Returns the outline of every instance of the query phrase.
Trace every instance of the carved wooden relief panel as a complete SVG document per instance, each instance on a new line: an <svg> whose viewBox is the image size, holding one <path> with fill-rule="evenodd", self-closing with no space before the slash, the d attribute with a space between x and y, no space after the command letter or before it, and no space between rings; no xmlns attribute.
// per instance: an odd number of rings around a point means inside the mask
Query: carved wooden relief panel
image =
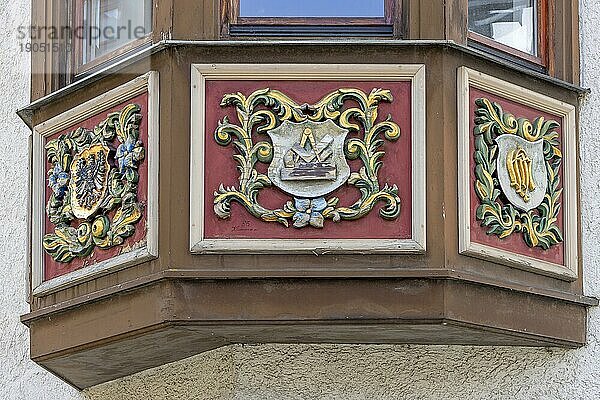
<svg viewBox="0 0 600 400"><path fill-rule="evenodd" d="M569 279L577 277L577 212L575 171L574 108L567 104L467 69L459 71L460 88L459 99L462 103L459 121L461 176L461 252Z"/></svg>
<svg viewBox="0 0 600 400"><path fill-rule="evenodd" d="M148 87L157 84L157 76L151 73L60 115L36 127L34 131L34 215L41 219L33 224L34 293L41 294L83 281L92 277L145 260L155 255L156 193L157 175L156 164L157 130L156 89Z"/></svg>
<svg viewBox="0 0 600 400"><path fill-rule="evenodd" d="M194 252L230 252L314 251L332 252L367 251L416 252L424 250L424 125L423 66L381 66L377 72L368 67L294 66L230 66L195 66L192 108L192 125L191 247Z"/></svg>

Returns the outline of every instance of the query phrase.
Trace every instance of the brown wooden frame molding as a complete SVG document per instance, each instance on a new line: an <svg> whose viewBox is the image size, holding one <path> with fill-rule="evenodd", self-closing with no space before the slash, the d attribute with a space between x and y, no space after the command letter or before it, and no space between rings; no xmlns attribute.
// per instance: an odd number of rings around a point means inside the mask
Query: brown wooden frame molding
<svg viewBox="0 0 600 400"><path fill-rule="evenodd" d="M343 64L333 65L319 64L192 64L191 135L190 156L191 160L190 199L190 252L195 253L231 253L235 254L302 253L316 254L347 253L424 253L426 249L426 214L425 205L426 201L425 124L425 66L420 64L381 64L377 65ZM402 133L410 136L412 173L411 220L412 231L410 239L304 239L208 239L204 237L205 223L205 158L204 154L206 133L206 82L222 80L248 81L257 80L271 80L275 81L296 80L311 80L368 81L374 80L411 82L411 131Z"/></svg>
<svg viewBox="0 0 600 400"><path fill-rule="evenodd" d="M457 73L458 128L459 142L458 158L459 166L459 217L460 253L465 254L515 266L568 280L575 280L578 276L578 227L577 172L576 160L577 156L575 107L555 99L468 68L462 66ZM554 115L561 119L562 132L561 136L563 165L560 174L563 182L561 192L564 199L560 212L564 214L564 233L564 262L546 261L515 253L507 249L501 249L471 241L470 221L474 217L470 200L474 185L470 178L472 154L470 150L470 139L473 133L469 127L470 122L475 116L470 113L470 88L477 88Z"/></svg>
<svg viewBox="0 0 600 400"><path fill-rule="evenodd" d="M158 257L158 191L159 99L159 81L158 72L149 72L143 76L118 87L96 98L86 102L34 127L32 152L33 164L32 219L31 244L32 261L31 282L33 295L42 296L127 267ZM148 128L148 141L145 152L148 165L148 174L146 214L146 237L143 246L120 254L101 262L86 266L70 273L50 279L45 279L45 251L42 245L45 230L44 223L46 219L46 160L45 142L46 138L143 93L148 93L148 111L145 117Z"/></svg>
<svg viewBox="0 0 600 400"><path fill-rule="evenodd" d="M211 281L176 279L157 282L119 295L119 301L109 298L54 314L49 318L34 314L24 316L21 320L30 327L32 335L31 358L78 388L84 388L177 360L232 343L385 343L396 343L401 336L404 343L491 345L548 346L578 347L586 340L580 328L585 325L586 313L579 303L557 302L549 298L450 280L412 279L364 280L261 280ZM549 324L547 310L552 307L554 323Z"/></svg>

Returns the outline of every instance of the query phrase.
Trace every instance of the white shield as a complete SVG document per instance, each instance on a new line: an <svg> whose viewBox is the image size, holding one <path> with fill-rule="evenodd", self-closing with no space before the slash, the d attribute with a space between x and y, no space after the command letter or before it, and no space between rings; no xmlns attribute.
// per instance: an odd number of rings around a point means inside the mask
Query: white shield
<svg viewBox="0 0 600 400"><path fill-rule="evenodd" d="M526 211L533 209L539 206L543 200L548 186L547 170L543 152L543 138L533 143L513 134L505 134L497 137L498 151L497 165L498 177L502 190L507 199L517 208Z"/></svg>
<svg viewBox="0 0 600 400"><path fill-rule="evenodd" d="M350 175L350 168L346 160L343 149L346 136L349 131L338 126L331 119L323 122L306 121L299 123L285 121L278 127L268 132L273 145L273 158L268 170L268 175L273 184L282 190L296 197L305 198L314 198L323 196L333 191L346 182Z"/></svg>

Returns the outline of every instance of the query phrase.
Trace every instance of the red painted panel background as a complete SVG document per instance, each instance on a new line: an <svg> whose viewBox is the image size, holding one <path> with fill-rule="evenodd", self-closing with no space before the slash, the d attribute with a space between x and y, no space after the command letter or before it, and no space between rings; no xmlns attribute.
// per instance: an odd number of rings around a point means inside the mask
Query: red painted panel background
<svg viewBox="0 0 600 400"><path fill-rule="evenodd" d="M470 190L471 202L471 220L470 227L471 241L507 251L562 265L564 265L564 247L562 243L552 246L547 251L539 247L531 248L525 244L522 233L517 232L503 239L499 239L496 235L487 235L487 228L481 226L475 215L476 208L480 203L472 185ZM562 125L556 129L562 145L562 126L563 122L561 117L546 113L510 100L502 98L496 95L471 87L470 92L470 113L471 117L470 124L470 154L474 154L475 148L475 142L473 133L474 125L475 100L483 97L500 104L504 111L512 114L517 118L524 117L532 121L536 118L542 116L547 120L553 119ZM470 162L471 183L475 182L475 162L472 156ZM564 234L563 217L563 207L558 215L558 226ZM564 160L560 172L561 186L562 188ZM564 208L563 197L561 193L560 201ZM569 241L572 238L564 238Z"/></svg>
<svg viewBox="0 0 600 400"><path fill-rule="evenodd" d="M205 238L258 238L305 239L380 238L406 239L411 237L411 82L355 82L333 81L206 81L206 94L205 203ZM233 156L235 148L231 145L224 147L217 144L213 135L219 121L227 116L232 123L239 123L234 107L221 108L219 103L225 94L240 92L246 95L263 88L278 89L300 104L307 103L313 104L329 93L340 88L356 88L368 93L374 88L390 89L395 100L391 103L380 103L378 120L384 121L389 113L401 129L401 137L395 142L385 141L383 148L385 154L382 160L385 164L379 173L380 186L397 184L402 203L400 216L395 220L388 221L381 218L377 212L385 203L379 203L370 214L356 221L341 221L335 224L331 219L326 221L323 229L308 227L299 229L262 221L252 216L238 203L232 202L230 219L224 220L217 217L213 209L214 192L220 185L237 187L239 174ZM260 190L259 202L268 209L280 208L292 197L273 187ZM340 205L349 206L361 197L358 190L346 184L325 197L339 196ZM358 171L363 162L357 160L349 162L352 171ZM256 169L266 174L268 165L258 162ZM255 140L270 140L267 135L259 134ZM350 133L347 138L354 137L357 133ZM357 106L349 102L349 106Z"/></svg>
<svg viewBox="0 0 600 400"><path fill-rule="evenodd" d="M128 238L123 245L105 250L97 248L86 258L76 258L68 263L59 263L53 260L48 254L44 253L44 280L48 280L111 258L120 254L124 248L134 247L146 238L146 211L148 176L147 161L145 158L139 165L138 201L142 204L143 210L142 218L138 221L134 235ZM148 107L148 97L147 92L106 111L99 113L85 121L79 123L47 138L46 143L62 134L67 133L81 127L91 130L105 119L109 113L121 111L126 105L134 103L141 107L142 119L140 125L140 138L147 151L148 139L148 127L147 123ZM45 234L54 232L54 226L46 215L45 228ZM46 203L51 196L51 190L45 182ZM81 221L75 220L71 226L77 227ZM115 150L118 145L118 140L115 139L114 144ZM112 155L109 160L112 166L114 160ZM51 165L47 163L46 170L50 169ZM112 220L113 212L108 215Z"/></svg>

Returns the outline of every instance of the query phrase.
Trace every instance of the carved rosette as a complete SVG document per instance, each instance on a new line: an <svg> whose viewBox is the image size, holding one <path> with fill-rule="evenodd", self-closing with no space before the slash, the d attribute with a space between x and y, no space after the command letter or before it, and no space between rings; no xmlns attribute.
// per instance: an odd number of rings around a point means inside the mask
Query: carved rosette
<svg viewBox="0 0 600 400"><path fill-rule="evenodd" d="M222 146L232 144L238 153L233 156L240 172L238 187L219 187L214 194L214 211L222 219L230 218L232 200L241 203L251 215L268 222L278 222L287 227L291 220L296 228L308 227L322 228L326 219L337 221L358 219L366 215L381 201L384 205L379 211L380 216L389 220L397 218L400 213L400 199L397 186L380 185L378 175L383 163L383 138L393 142L400 137L400 127L390 119L379 119L378 110L380 102L393 102L390 90L374 89L368 94L358 89L345 88L329 93L314 105L299 104L280 91L265 88L254 92L247 96L241 93L224 95L221 107L235 106L239 122L234 124L224 117L215 131L215 140ZM267 209L258 202L259 190L273 185L292 196L291 200L278 209ZM339 198L327 195L346 183L359 189L361 196L353 205L339 205ZM361 159L363 165L356 171L350 171L347 160ZM258 162L269 164L268 176L259 172L255 167ZM346 139L348 133L358 133L358 136ZM258 135L265 135L263 139L255 140Z"/></svg>
<svg viewBox="0 0 600 400"><path fill-rule="evenodd" d="M562 188L560 184L560 171L562 160L559 137L555 129L560 126L558 122L538 117L532 122L524 118L517 119L511 114L504 112L499 104L492 102L485 98L476 99L474 137L475 135L475 183L474 188L480 202L476 211L476 217L487 230L487 234L495 235L502 239L521 231L525 243L530 247L540 247L545 250L563 241L563 237L558 221Z"/></svg>
<svg viewBox="0 0 600 400"><path fill-rule="evenodd" d="M129 104L119 112L109 114L105 120L92 130L78 128L48 142L45 147L47 161L51 166L48 172L48 185L52 191L46 207L46 212L50 221L54 226L54 232L43 237L43 248L56 262L67 263L78 257L85 257L91 254L95 248L106 249L123 244L126 239L135 233L135 226L142 216L142 206L138 200L139 165L145 157L144 145L139 138L139 127L142 117L139 105Z"/></svg>

